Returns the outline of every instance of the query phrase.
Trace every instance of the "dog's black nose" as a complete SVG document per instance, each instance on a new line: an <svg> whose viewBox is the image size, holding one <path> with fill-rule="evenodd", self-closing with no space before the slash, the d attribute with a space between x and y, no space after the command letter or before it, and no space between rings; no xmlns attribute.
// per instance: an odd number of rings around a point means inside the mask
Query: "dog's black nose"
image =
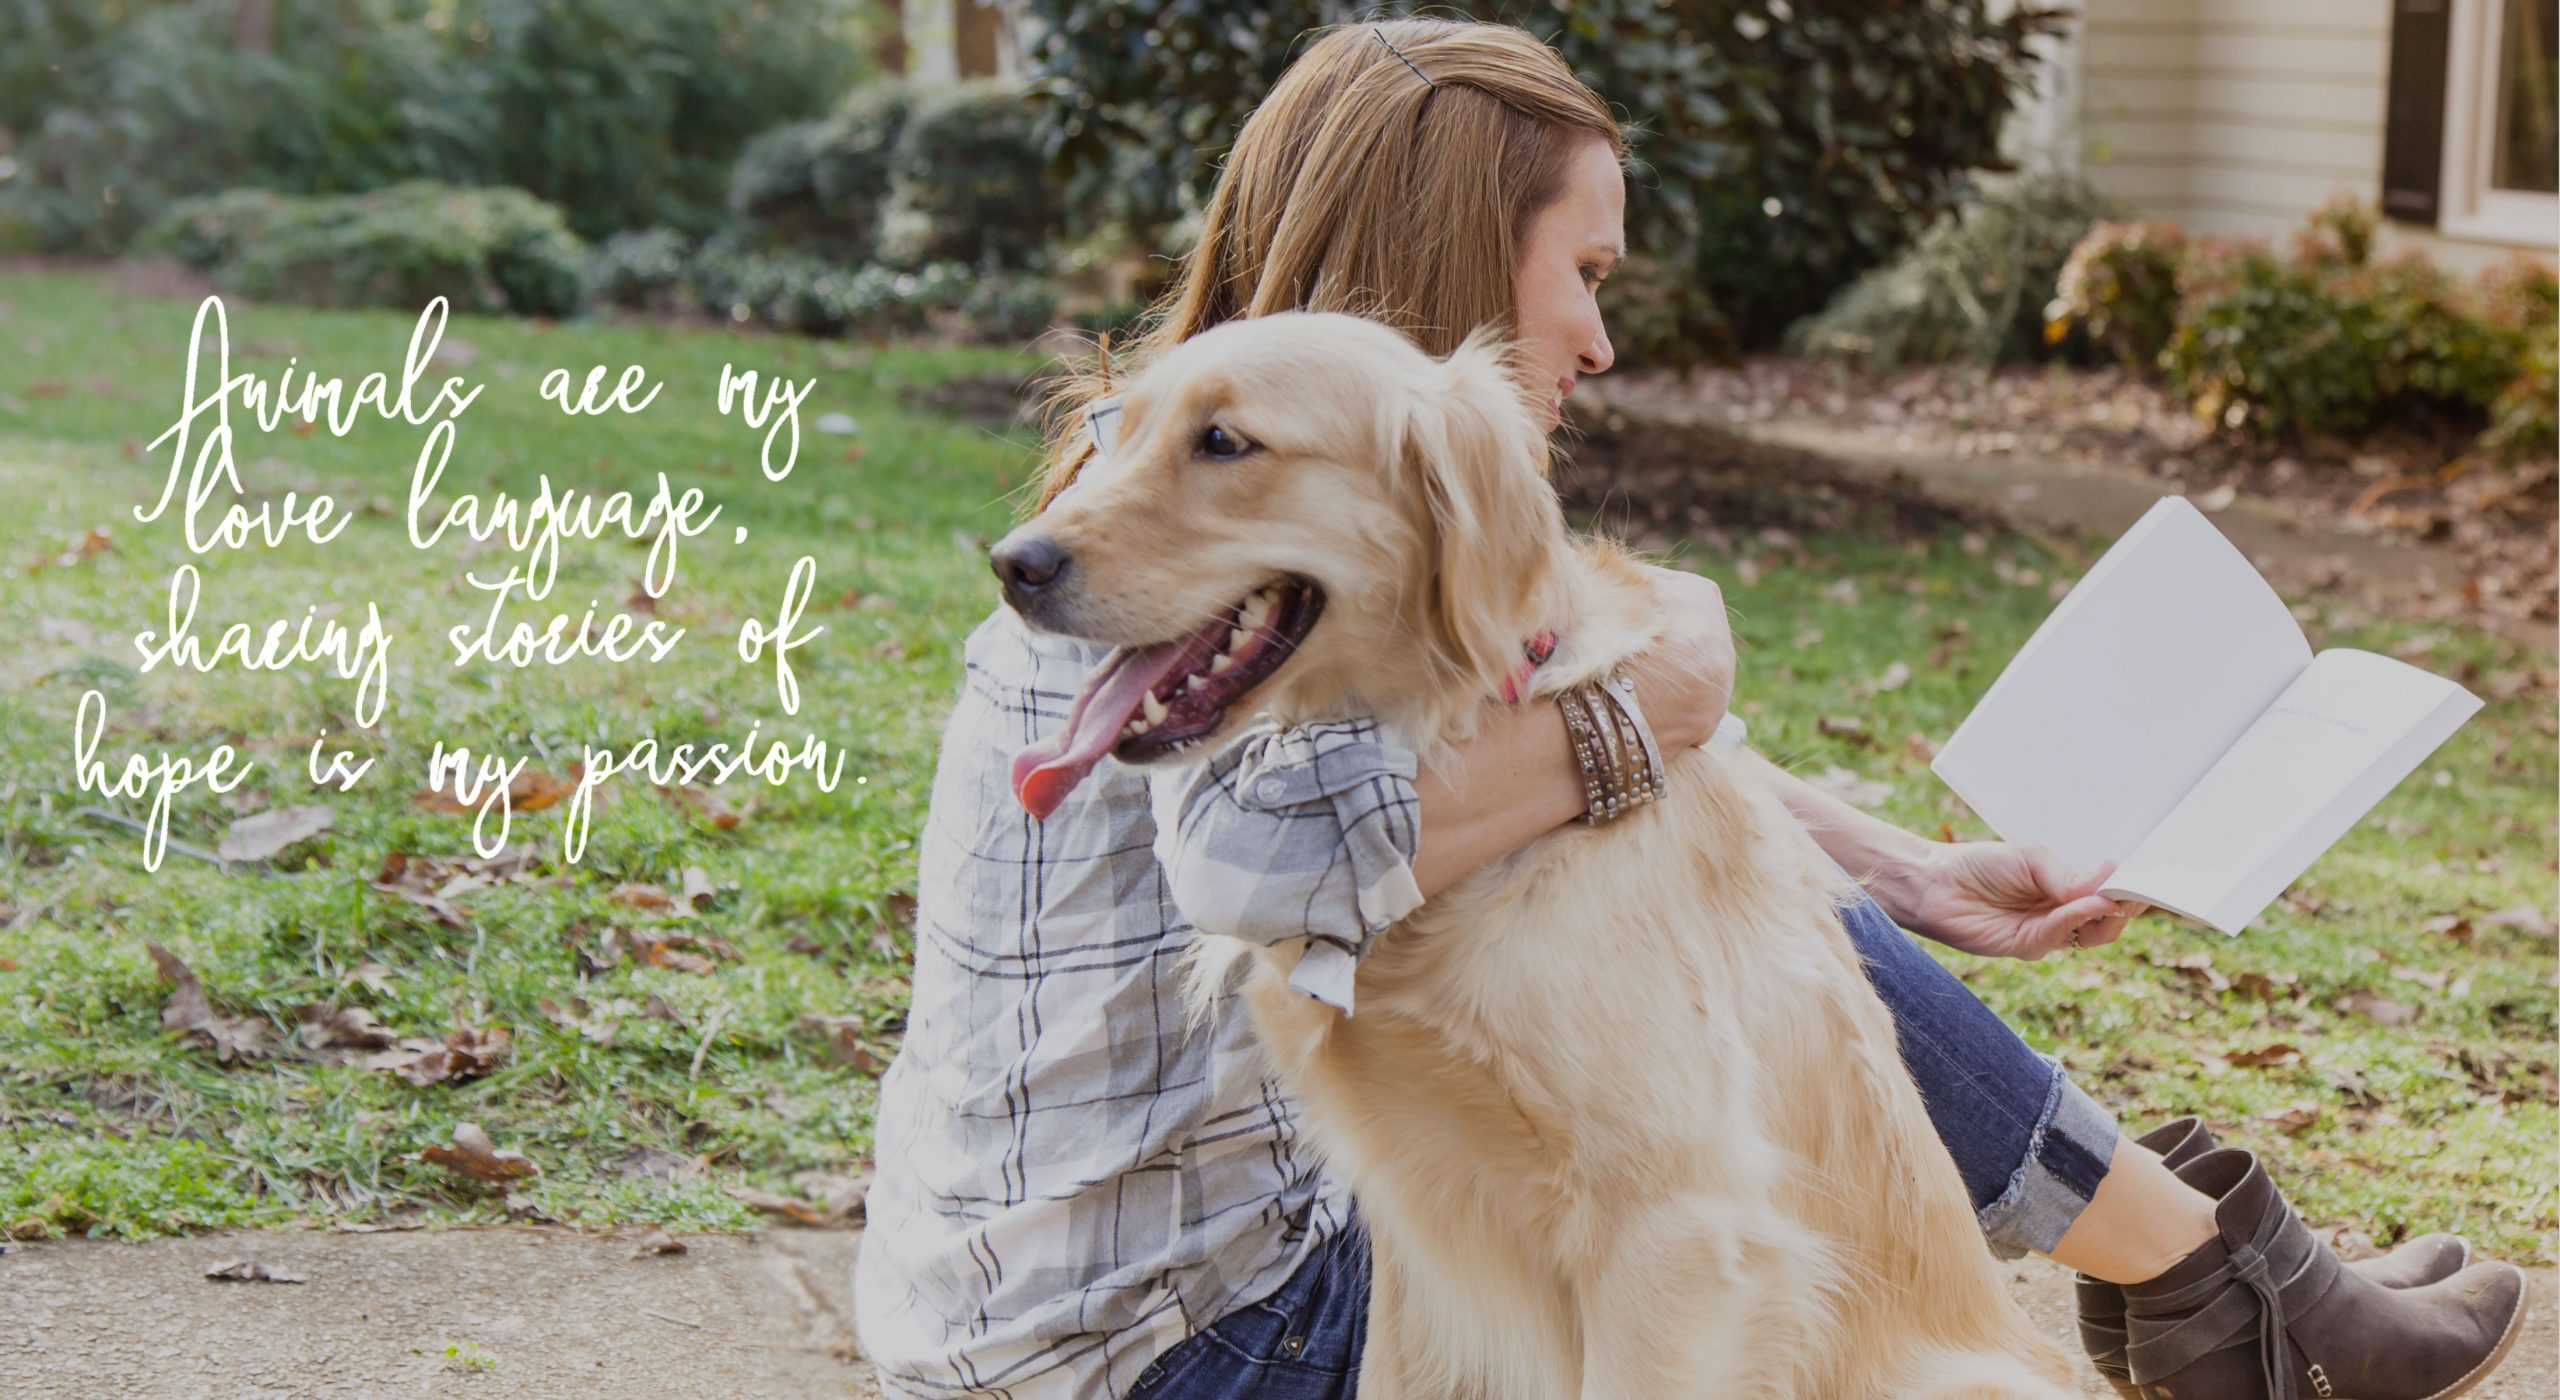
<svg viewBox="0 0 2560 1400"><path fill-rule="evenodd" d="M991 566L1003 584L1009 600L1019 608L1044 589L1056 583L1069 567L1070 555L1049 540L1035 536L1001 542L991 553Z"/></svg>

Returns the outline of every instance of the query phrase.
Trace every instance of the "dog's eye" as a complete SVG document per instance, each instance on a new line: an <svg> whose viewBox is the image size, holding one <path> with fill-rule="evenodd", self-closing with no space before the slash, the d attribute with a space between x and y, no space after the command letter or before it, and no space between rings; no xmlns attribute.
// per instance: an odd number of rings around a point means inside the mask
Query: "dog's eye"
<svg viewBox="0 0 2560 1400"><path fill-rule="evenodd" d="M1217 460L1235 460L1250 451L1251 444L1220 426L1212 425L1204 430L1198 442L1198 449L1202 455Z"/></svg>

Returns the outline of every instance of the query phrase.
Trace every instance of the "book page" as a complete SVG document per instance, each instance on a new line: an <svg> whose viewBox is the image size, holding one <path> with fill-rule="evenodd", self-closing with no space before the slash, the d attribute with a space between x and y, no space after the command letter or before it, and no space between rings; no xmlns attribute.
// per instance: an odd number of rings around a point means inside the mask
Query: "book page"
<svg viewBox="0 0 2560 1400"><path fill-rule="evenodd" d="M2458 684L2384 656L2350 649L2324 651L2223 756L2112 876L2107 889L2163 905L2235 936L2317 858L2480 707L2481 702Z"/></svg>
<svg viewBox="0 0 2560 1400"><path fill-rule="evenodd" d="M2283 602L2237 549L2183 497L2162 499L2102 557L2023 647L1932 763L1933 770L2004 839L2045 844L2075 869L2126 858L2276 696L2311 664L2311 650Z"/></svg>

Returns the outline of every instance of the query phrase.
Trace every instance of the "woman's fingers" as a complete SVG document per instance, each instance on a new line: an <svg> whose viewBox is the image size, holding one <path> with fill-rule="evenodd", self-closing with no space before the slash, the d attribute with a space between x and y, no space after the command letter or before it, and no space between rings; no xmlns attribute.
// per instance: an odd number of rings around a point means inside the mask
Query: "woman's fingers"
<svg viewBox="0 0 2560 1400"><path fill-rule="evenodd" d="M2037 942L2040 951L2048 951L2067 944L2075 931L2079 933L2081 947L2096 946L2113 939L2121 930L2121 921L2115 917L2116 904L2111 900L2092 896L2071 901L2039 919ZM2114 931L2102 931L2102 924L2116 924Z"/></svg>

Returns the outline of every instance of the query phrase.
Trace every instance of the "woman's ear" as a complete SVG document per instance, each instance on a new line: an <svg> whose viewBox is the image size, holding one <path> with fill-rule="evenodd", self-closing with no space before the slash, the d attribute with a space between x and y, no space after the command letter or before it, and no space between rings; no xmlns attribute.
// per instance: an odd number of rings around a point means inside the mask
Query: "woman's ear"
<svg viewBox="0 0 2560 1400"><path fill-rule="evenodd" d="M1502 343L1479 331L1441 362L1409 399L1403 458L1429 509L1431 564L1427 609L1435 662L1460 674L1481 693L1490 695L1519 662L1523 639L1558 620L1531 616L1564 533L1560 506L1545 473L1546 445L1527 408Z"/></svg>

